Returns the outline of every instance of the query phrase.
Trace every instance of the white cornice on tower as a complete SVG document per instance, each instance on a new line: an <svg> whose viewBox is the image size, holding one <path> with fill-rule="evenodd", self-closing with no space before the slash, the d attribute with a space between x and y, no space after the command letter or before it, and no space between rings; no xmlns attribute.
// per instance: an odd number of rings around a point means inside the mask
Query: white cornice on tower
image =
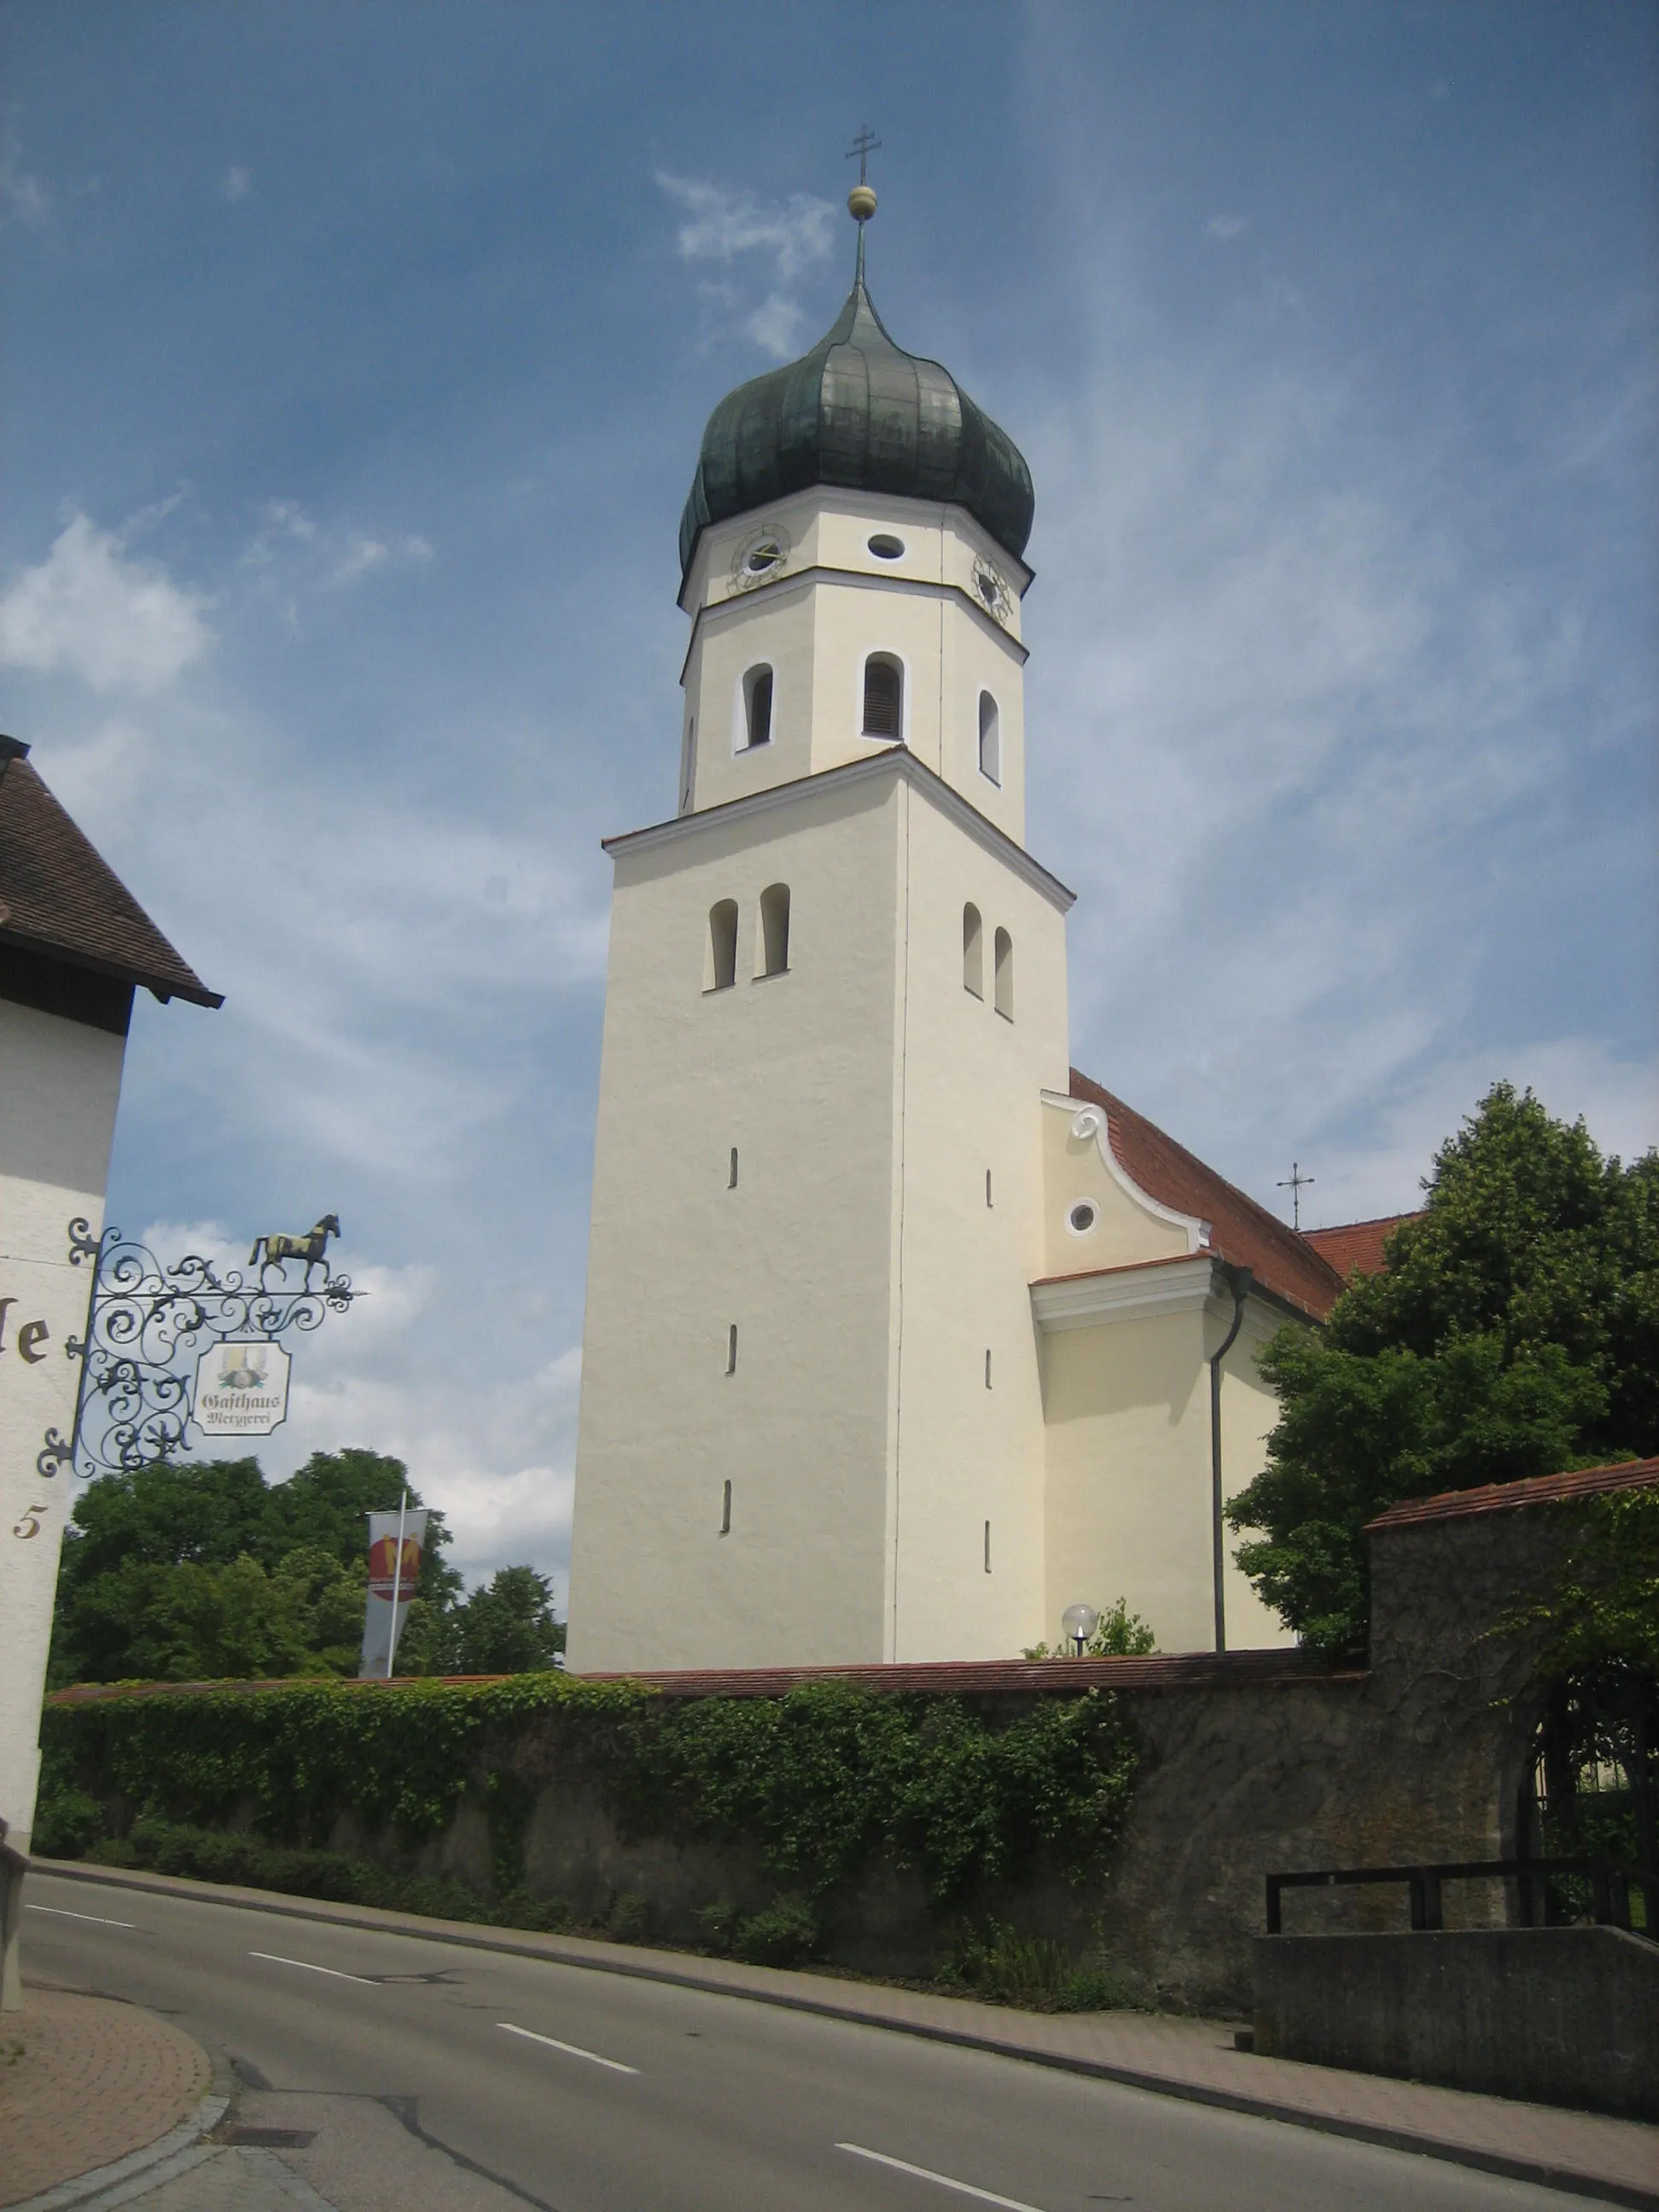
<svg viewBox="0 0 1659 2212"><path fill-rule="evenodd" d="M904 781L1064 915L1074 904L1076 895L903 746L895 744L878 755L760 790L744 797L600 841L603 848L613 860L705 836L717 825L742 821L797 804L811 793L889 780Z"/></svg>

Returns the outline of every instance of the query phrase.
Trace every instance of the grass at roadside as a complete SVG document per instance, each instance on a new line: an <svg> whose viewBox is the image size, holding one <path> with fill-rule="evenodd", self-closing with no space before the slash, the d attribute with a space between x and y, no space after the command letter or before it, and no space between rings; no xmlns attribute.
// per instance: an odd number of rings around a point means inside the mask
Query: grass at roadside
<svg viewBox="0 0 1659 2212"><path fill-rule="evenodd" d="M836 1973L846 1971L822 1960L823 1936L809 1901L786 1893L758 1914L744 1916L727 1904L711 1905L698 1916L701 1939L694 1947L674 1942L653 1928L648 1901L637 1893L622 1893L602 1922L581 1922L567 1899L535 1896L521 1888L492 1899L456 1877L403 1875L344 1853L270 1845L246 1835L141 1818L125 1838L106 1838L61 1854L106 1867L125 1868L532 1933L573 1933L592 1939L690 1950L695 1954ZM856 1973L851 1978L1039 2011L1069 2012L1153 2008L1103 1957L1074 1955L1057 1943L990 1920L960 1923L945 1942L930 1978Z"/></svg>

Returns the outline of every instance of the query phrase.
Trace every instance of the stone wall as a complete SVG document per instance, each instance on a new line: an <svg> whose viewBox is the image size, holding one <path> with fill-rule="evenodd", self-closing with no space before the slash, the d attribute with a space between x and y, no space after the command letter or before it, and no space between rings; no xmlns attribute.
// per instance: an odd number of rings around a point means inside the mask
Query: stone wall
<svg viewBox="0 0 1659 2212"><path fill-rule="evenodd" d="M1538 1510L1486 1513L1380 1532L1374 1543L1375 1632L1369 1669L1333 1671L1293 1652L848 1669L848 1678L882 1688L957 1695L1010 1718L1036 1698L1098 1685L1119 1696L1139 1736L1143 1761L1126 1832L1106 1885L1079 1890L1040 1866L1012 1888L975 1897L970 1908L1082 1949L1098 1941L1123 1974L1169 2006L1245 2014L1252 2005L1252 1941L1264 1928L1264 1875L1273 1869L1508 1856L1514 1852L1520 1787L1539 1711L1528 1646L1498 1626L1529 1589L1547 1584L1559 1542L1553 1515ZM535 1797L526 1843L526 1882L537 1894L568 1896L582 1917L599 1917L625 1893L647 1899L652 1932L665 1942L696 1940L698 1910L722 1900L747 1913L767 1904L777 1887L753 1850L630 1836L597 1779L562 1756L556 1729L531 1725L510 1748L509 1761ZM826 1929L830 1960L867 1972L925 1972L947 1933L912 1875L881 1866L836 1902ZM1406 1892L1389 1889L1287 1893L1287 1934L1404 1928ZM423 1856L424 1867L489 1882L489 1841L481 1814L469 1809ZM675 1697L778 1695L812 1669L649 1677ZM1448 1928L1503 1925L1507 1900L1498 1883L1447 1888ZM342 1827L336 1845L363 1848L364 1839Z"/></svg>
<svg viewBox="0 0 1659 2212"><path fill-rule="evenodd" d="M1571 1927L1325 1937L1261 1936L1256 1942L1255 2049L1266 2055L1378 2073L1524 2100L1571 2105L1635 2118L1659 2121L1659 1945L1616 1928Z"/></svg>
<svg viewBox="0 0 1659 2212"><path fill-rule="evenodd" d="M1264 1930L1264 1876L1276 1871L1515 1856L1522 1787L1543 1703L1534 1643L1508 1624L1559 1571L1565 1492L1659 1480L1659 1462L1602 1476L1567 1476L1401 1509L1372 1532L1374 1626L1369 1666L1342 1671L1291 1650L1067 1660L689 1673L641 1676L670 1698L772 1698L827 1674L873 1691L959 1698L994 1726L1028 1714L1037 1701L1098 1687L1115 1695L1139 1741L1139 1771L1108 1879L1079 1887L1041 1863L940 1913L912 1870L878 1863L819 1905L827 1960L854 1969L896 1975L927 1973L966 1919L1002 1921L1079 1954L1100 1951L1121 1976L1168 2007L1246 2015L1253 2006L1253 1940ZM526 1711L477 1744L469 1796L448 1828L411 1859L343 1813L328 1838L332 1847L423 1873L455 1873L488 1893L509 1866L534 1896L567 1899L581 1922L603 1922L626 1897L631 1929L667 1943L697 1944L708 1907L746 1917L772 1904L783 1886L754 1846L639 1832L592 1763L592 1738L547 1707ZM1404 1886L1286 1893L1286 1936L1403 1930L1408 1905ZM1504 1927L1511 1904L1501 1882L1448 1884L1443 1902L1448 1929ZM511 1807L515 1844L504 1858L481 1806ZM58 1693L70 1704L135 1695L112 1685ZM155 1685L135 1694L177 1696L181 1686Z"/></svg>

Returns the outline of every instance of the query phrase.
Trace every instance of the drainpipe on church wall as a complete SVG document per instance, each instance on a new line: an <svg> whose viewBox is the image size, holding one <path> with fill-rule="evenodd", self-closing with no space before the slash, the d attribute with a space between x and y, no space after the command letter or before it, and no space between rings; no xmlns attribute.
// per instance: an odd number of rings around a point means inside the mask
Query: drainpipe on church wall
<svg viewBox="0 0 1659 2212"><path fill-rule="evenodd" d="M1215 1651L1225 1651L1224 1512L1221 1414L1222 1361L1235 1342L1242 1326L1245 1304L1253 1283L1253 1270L1218 1263L1218 1272L1226 1282L1235 1300L1232 1322L1224 1339L1209 1362L1212 1462L1212 1571Z"/></svg>

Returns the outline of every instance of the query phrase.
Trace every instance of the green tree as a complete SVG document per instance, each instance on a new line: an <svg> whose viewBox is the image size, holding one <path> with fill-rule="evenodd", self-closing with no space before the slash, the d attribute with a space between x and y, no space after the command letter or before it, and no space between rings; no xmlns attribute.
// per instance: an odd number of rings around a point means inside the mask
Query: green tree
<svg viewBox="0 0 1659 2212"><path fill-rule="evenodd" d="M1554 1121L1531 1093L1499 1083L1436 1158L1423 1213L1393 1234L1382 1273L1351 1280L1321 1335L1287 1327L1263 1355L1261 1371L1280 1393L1280 1419L1267 1444L1268 1468L1230 1504L1231 1526L1253 1534L1237 1555L1265 1599L1310 1647L1338 1654L1363 1650L1370 1614L1364 1523L1403 1498L1590 1465L1659 1450L1659 1153L1626 1165L1601 1156L1584 1126Z"/></svg>
<svg viewBox="0 0 1659 2212"><path fill-rule="evenodd" d="M314 1455L289 1481L267 1485L257 1459L159 1463L96 1479L82 1492L65 1536L58 1591L50 1678L52 1683L142 1678L179 1680L354 1670L361 1639L367 1570L367 1513L396 1506L408 1478L402 1462L364 1449ZM441 1512L429 1513L419 1588L421 1606L441 1618L463 1588L461 1577L441 1556L451 1538Z"/></svg>
<svg viewBox="0 0 1659 2212"><path fill-rule="evenodd" d="M477 1589L455 1610L455 1671L463 1674L501 1674L532 1671L550 1667L564 1645L564 1626L554 1619L551 1586L548 1579L526 1565L499 1569L489 1583Z"/></svg>
<svg viewBox="0 0 1659 2212"><path fill-rule="evenodd" d="M176 1680L274 1677L332 1671L315 1646L315 1608L307 1571L269 1576L258 1562L246 1555L224 1565L205 1565L192 1561L170 1565L132 1560L88 1583L82 1593L77 1623L81 1651L90 1665L77 1670L81 1679ZM345 1582L345 1571L330 1559L328 1575ZM356 1585L358 1614L362 1609L362 1582Z"/></svg>

